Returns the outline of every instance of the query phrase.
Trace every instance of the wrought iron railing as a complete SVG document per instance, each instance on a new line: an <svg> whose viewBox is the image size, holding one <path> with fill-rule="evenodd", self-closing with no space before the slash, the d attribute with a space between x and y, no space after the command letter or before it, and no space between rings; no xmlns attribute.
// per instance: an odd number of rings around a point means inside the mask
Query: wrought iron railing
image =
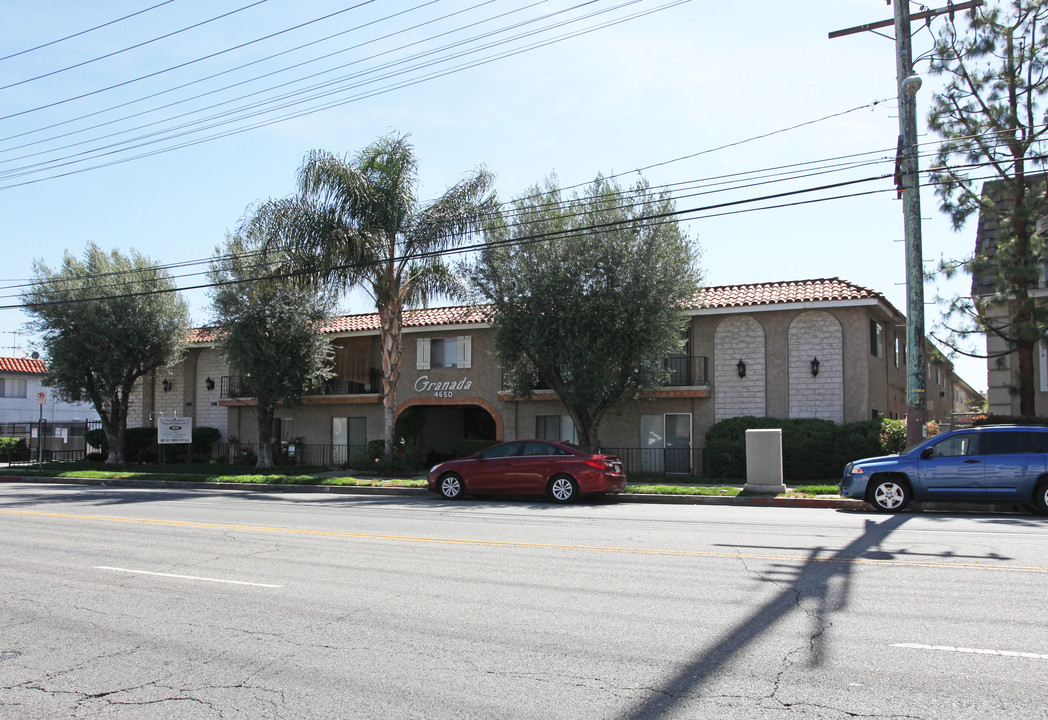
<svg viewBox="0 0 1048 720"><path fill-rule="evenodd" d="M663 368L670 374L661 387L680 387L705 386L709 384L708 367L708 356L686 356L682 355L663 358ZM501 387L502 391L510 390L507 375L503 370ZM551 389L546 385L541 383L532 389L537 390Z"/></svg>
<svg viewBox="0 0 1048 720"><path fill-rule="evenodd" d="M697 476L705 476L705 456L703 448L620 448L602 447L599 452L617 456L624 464L627 474L638 473Z"/></svg>
<svg viewBox="0 0 1048 720"><path fill-rule="evenodd" d="M380 370L376 368L370 368L367 383L339 378L331 378L325 381L311 392L306 394L315 395L340 395L373 394L382 392L382 375Z"/></svg>
<svg viewBox="0 0 1048 720"><path fill-rule="evenodd" d="M669 377L663 385L666 387L708 386L708 356L682 356L669 357L664 360L664 368L669 371Z"/></svg>
<svg viewBox="0 0 1048 720"><path fill-rule="evenodd" d="M338 467L365 454L366 445L331 445L281 442L273 445L274 462L280 465L298 465ZM257 461L259 444L252 442L228 442L214 444L213 457L219 462L231 464L252 464Z"/></svg>
<svg viewBox="0 0 1048 720"><path fill-rule="evenodd" d="M220 398L227 398L252 397L253 392L250 386L250 378L243 375L232 375L220 377Z"/></svg>
<svg viewBox="0 0 1048 720"><path fill-rule="evenodd" d="M337 378L331 378L323 382L315 388L305 394L309 395L349 395L382 393L382 378L380 370L373 368L369 371L367 383ZM243 375L221 376L220 397L233 399L243 397L253 397L254 393L250 382L251 378Z"/></svg>

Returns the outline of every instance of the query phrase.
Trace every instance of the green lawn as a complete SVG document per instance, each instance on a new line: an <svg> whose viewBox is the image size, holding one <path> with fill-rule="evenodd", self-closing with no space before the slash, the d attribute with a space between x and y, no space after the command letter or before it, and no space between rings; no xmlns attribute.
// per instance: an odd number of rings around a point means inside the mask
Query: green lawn
<svg viewBox="0 0 1048 720"><path fill-rule="evenodd" d="M302 485L426 487L426 481L417 477L387 478L373 477L356 477L351 474L327 477L328 468L313 466L281 467L262 474L249 466L202 464L139 465L108 469L98 463L81 462L77 463L44 463L39 470L35 466L0 468L0 474L24 476L105 479L131 479L242 484L256 483ZM645 474L630 475L630 482L625 492L631 494L700 495L734 497L742 492L742 481ZM787 496L814 497L820 495L838 495L837 482L826 481L821 483L788 486Z"/></svg>

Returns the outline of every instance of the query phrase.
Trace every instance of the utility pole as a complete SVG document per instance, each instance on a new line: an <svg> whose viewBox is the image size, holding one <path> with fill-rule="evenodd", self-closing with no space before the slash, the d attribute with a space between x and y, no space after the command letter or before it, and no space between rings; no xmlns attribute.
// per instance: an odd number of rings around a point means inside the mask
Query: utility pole
<svg viewBox="0 0 1048 720"><path fill-rule="evenodd" d="M927 412L923 256L920 205L920 181L917 142L916 94L922 83L920 77L913 73L910 24L912 18L925 19L983 5L982 0L975 0L932 10L924 10L911 16L908 0L894 0L894 18L830 33L830 39L894 25L895 33L899 110L899 135L897 165L897 188L903 201L907 298L907 444L911 446L925 437Z"/></svg>

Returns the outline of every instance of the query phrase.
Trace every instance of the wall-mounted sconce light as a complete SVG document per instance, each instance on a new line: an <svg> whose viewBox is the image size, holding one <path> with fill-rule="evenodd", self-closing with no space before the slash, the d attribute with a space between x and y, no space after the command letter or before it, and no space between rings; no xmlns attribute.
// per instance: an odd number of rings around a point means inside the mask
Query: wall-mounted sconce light
<svg viewBox="0 0 1048 720"><path fill-rule="evenodd" d="M746 364L740 357L740 359L736 366L738 372L739 378L744 378L746 375Z"/></svg>
<svg viewBox="0 0 1048 720"><path fill-rule="evenodd" d="M169 380L165 378L161 383L163 391L168 393L172 389L173 385Z"/></svg>
<svg viewBox="0 0 1048 720"><path fill-rule="evenodd" d="M208 377L205 381L205 386L208 391L215 389L215 381Z"/></svg>
<svg viewBox="0 0 1048 720"><path fill-rule="evenodd" d="M812 376L817 376L819 372L820 362L817 357L814 357L810 364Z"/></svg>

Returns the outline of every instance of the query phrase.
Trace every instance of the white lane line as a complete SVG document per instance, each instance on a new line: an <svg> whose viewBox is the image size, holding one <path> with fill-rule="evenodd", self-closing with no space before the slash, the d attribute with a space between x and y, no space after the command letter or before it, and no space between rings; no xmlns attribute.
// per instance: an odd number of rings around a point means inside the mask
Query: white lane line
<svg viewBox="0 0 1048 720"><path fill-rule="evenodd" d="M894 644L893 647L939 651L974 654L1008 657L1015 657L1048 660L1048 654L1000 650L988 649L965 648L946 646L938 646L909 643L903 643L901 644Z"/></svg>
<svg viewBox="0 0 1048 720"><path fill-rule="evenodd" d="M260 587L269 588L282 588L284 585L279 585L222 579L175 574L120 568L105 566L96 566L94 569L115 571L120 572L164 577L191 580Z"/></svg>

